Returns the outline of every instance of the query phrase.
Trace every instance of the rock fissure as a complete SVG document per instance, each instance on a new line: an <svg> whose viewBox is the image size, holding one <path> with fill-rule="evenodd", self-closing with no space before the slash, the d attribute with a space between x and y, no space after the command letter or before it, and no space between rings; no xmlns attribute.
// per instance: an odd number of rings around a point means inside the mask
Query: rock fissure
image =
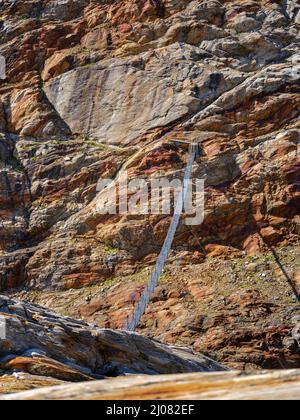
<svg viewBox="0 0 300 420"><path fill-rule="evenodd" d="M288 278L299 295L299 121L299 8L291 2L184 1L113 1L95 2L67 0L24 1L13 3L2 0L0 15L1 52L7 59L7 79L0 83L0 280L2 293L46 306L73 318L82 318L101 327L118 329L123 326L146 283L168 231L171 215L103 215L96 211L98 179L117 180L126 170L129 180L141 178L149 182L158 177L174 178L181 175L187 151L181 144L170 147L170 139L197 141L201 144L201 164L194 168L193 176L206 179L204 224L191 228L179 227L168 263L138 328L139 332L170 344L181 344L206 354L229 367L244 369L299 367L299 342L293 338L294 318L300 311ZM272 248L276 251L287 277L273 258ZM112 361L108 360L112 371L116 372ZM93 354L92 370L97 365Z"/></svg>

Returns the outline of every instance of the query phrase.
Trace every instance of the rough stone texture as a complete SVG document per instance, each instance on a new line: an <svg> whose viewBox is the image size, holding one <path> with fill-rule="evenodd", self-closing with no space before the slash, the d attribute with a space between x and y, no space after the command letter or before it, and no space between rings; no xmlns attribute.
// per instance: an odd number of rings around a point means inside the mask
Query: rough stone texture
<svg viewBox="0 0 300 420"><path fill-rule="evenodd" d="M45 387L64 385L68 382L58 380L53 378L43 377L45 376L32 375L25 373L15 372L13 375L9 374L5 374L0 377L0 395L8 394L42 388Z"/></svg>
<svg viewBox="0 0 300 420"><path fill-rule="evenodd" d="M24 372L33 375L43 376L66 381L87 381L93 378L100 379L105 376L114 376L143 373L148 374L181 373L224 370L219 364L186 348L174 347L167 346L134 333L122 331L102 330L97 327L57 315L40 307L24 303L1 296L0 303L1 327L5 321L5 337L0 340L0 373ZM5 383L0 388L1 392L5 393Z"/></svg>
<svg viewBox="0 0 300 420"><path fill-rule="evenodd" d="M200 400L299 400L300 394L300 377L299 370L270 372L253 375L246 375L238 372L198 374L163 375L158 378L146 376L117 379L107 381L61 386L26 392L0 397L1 400L128 400Z"/></svg>
<svg viewBox="0 0 300 420"><path fill-rule="evenodd" d="M286 346L299 308L294 296L299 294L298 257L300 195L299 126L299 5L294 1L228 1L126 0L82 1L2 0L0 14L0 51L7 59L7 80L0 83L0 285L2 291L41 303L65 313L97 322L101 326L121 327L132 309L136 288L143 287L168 229L170 218L165 216L107 217L96 213L97 194L96 187L99 178L116 178L127 168L130 178L140 176L148 180L161 174L170 178L182 174L187 151L170 143L168 139L188 136L201 142L202 154L194 168L194 175L206 177L206 206L204 223L191 229L183 225L179 229L171 262L178 265L154 298L157 305L151 306L140 327L143 332L171 343L184 343L239 368L299 367L299 345ZM259 261L253 275L248 275L248 264ZM199 320L191 321L192 314L197 314Z"/></svg>
<svg viewBox="0 0 300 420"><path fill-rule="evenodd" d="M230 248L210 245L206 247L207 257L197 251L189 252L173 253L158 287L140 324L138 332L166 343L188 346L199 352L206 354L230 368L239 370L295 368L299 367L299 337L294 337L293 331L297 324L296 318L300 316L299 305L289 283L291 280L299 288L299 247L289 247L277 251L276 255L283 267L279 265L273 253L250 257ZM74 318L80 318L103 327L120 329L133 309L133 305L139 297L148 278L149 269L142 269L143 265L152 265L156 259L154 254L139 266L128 264L113 278L91 287L49 292L35 291L12 293L20 298L53 308L58 312Z"/></svg>
<svg viewBox="0 0 300 420"><path fill-rule="evenodd" d="M174 43L153 55L153 52L139 55L132 59L128 58L102 62L98 65L81 68L69 72L45 86L45 91L48 98L71 129L74 134L86 134L106 143L128 144L146 132L162 126L166 126L194 113L206 103L210 102L225 91L233 88L244 78L239 74L225 69L224 73L219 73L220 85L217 89L210 89L211 71L199 63L199 59L203 53L202 49L183 44Z"/></svg>

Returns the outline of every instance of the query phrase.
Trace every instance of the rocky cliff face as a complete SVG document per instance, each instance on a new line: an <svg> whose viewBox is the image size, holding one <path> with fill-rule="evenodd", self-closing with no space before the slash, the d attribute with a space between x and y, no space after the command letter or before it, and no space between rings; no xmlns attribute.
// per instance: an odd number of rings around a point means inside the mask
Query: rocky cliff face
<svg viewBox="0 0 300 420"><path fill-rule="evenodd" d="M0 290L55 308L65 314L92 320L101 326L120 327L132 309L132 296L145 282L165 237L170 221L168 216L103 216L96 212L97 193L96 186L99 178L117 178L121 169L127 169L131 178L138 176L148 180L159 174L170 177L182 173L187 153L167 140L186 136L200 140L202 152L194 169L194 176L206 178L206 207L204 224L190 228L182 225L177 236L173 255L163 281L141 326L143 332L173 343L184 343L237 367L264 367L299 366L299 346L291 332L299 309L296 298L300 295L299 264L299 136L299 83L300 79L299 30L300 11L298 1L229 1L125 0L121 1L55 0L14 1L2 0L0 4L0 51L7 60L7 79L0 84Z"/></svg>
<svg viewBox="0 0 300 420"><path fill-rule="evenodd" d="M5 321L5 335L1 336L0 359L0 393L10 393L12 385L15 391L18 386L12 382L14 378L19 385L19 390L35 388L34 376L38 376L42 386L49 385L49 381L81 382L109 377L138 374L148 374L153 375L171 373L182 373L220 371L225 370L219 364L186 348L172 347L164 345L134 333L114 331L106 329L102 330L95 326L59 316L54 313L33 305L27 304L1 296L0 303L1 327Z"/></svg>
<svg viewBox="0 0 300 420"><path fill-rule="evenodd" d="M146 376L100 381L92 383L72 384L28 391L6 396L0 396L0 400L102 400L112 400L116 401L123 400L188 400L192 401L201 400L299 400L300 382L298 369L290 371L279 371L257 374L248 376L239 372L169 375L163 375L159 377Z"/></svg>

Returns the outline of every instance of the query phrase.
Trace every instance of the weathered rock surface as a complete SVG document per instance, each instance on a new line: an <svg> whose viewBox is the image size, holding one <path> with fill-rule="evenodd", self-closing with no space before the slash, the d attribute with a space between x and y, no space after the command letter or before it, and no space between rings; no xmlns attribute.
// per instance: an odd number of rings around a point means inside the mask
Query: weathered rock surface
<svg viewBox="0 0 300 420"><path fill-rule="evenodd" d="M171 222L167 215L107 217L96 212L97 193L96 186L99 178L116 178L127 168L130 180L137 176L149 181L155 176L180 177L186 160L186 151L171 144L168 139L188 136L201 142L202 154L194 168L194 176L206 178L205 223L191 229L181 224L174 246L173 261L180 263L167 282L167 289L157 290L156 302L159 309L166 302L164 311L151 306L140 327L143 331L167 342L184 343L238 367L299 367L299 348L283 346L284 339L291 339L292 320L298 310L295 295L299 296L298 255L300 194L299 127L299 4L295 1L202 1L150 0L136 1L2 0L0 14L0 52L7 60L7 79L0 83L0 286L2 291L40 302L64 313L94 321L101 326L121 327L133 306L131 297L145 282ZM265 260L249 280L243 266L252 257ZM211 319L202 326L200 321L186 332L192 312ZM217 267L222 258L233 262L231 267ZM206 306L206 298L217 303ZM222 268L230 273L219 276Z"/></svg>
<svg viewBox="0 0 300 420"><path fill-rule="evenodd" d="M223 73L218 74L220 84L216 89L210 88L211 78L211 71L205 67L205 63L201 63L201 57L204 53L201 49L184 44L175 43L161 50L136 56L132 59L116 59L96 65L77 69L67 73L46 85L44 89L47 96L59 114L67 123L74 134L86 134L106 143L128 144L146 132L159 127L166 126L192 114L224 92L232 89L243 80L243 76L236 72L225 69Z"/></svg>
<svg viewBox="0 0 300 420"><path fill-rule="evenodd" d="M0 400L116 400L275 400L300 400L300 375L299 370L293 371L276 371L254 375L247 375L237 372L197 374L163 375L159 377L142 376L89 383L60 386L33 391L23 392L16 394L0 397Z"/></svg>
<svg viewBox="0 0 300 420"><path fill-rule="evenodd" d="M0 296L1 333L5 329L5 336L0 341L0 373L6 373L21 372L53 379L79 382L94 379L100 379L106 376L114 376L143 373L149 374L180 373L224 370L220 365L209 359L185 348L167 346L134 333L124 331L102 330L97 327L57 315L41 307L23 303ZM5 382L3 380L0 392L5 393Z"/></svg>
<svg viewBox="0 0 300 420"><path fill-rule="evenodd" d="M16 373L12 374L5 374L0 377L0 395L6 394L10 394L18 392L27 391L40 388L45 387L57 386L66 384L69 382L61 381L56 379L43 376L33 375L21 372Z"/></svg>
<svg viewBox="0 0 300 420"><path fill-rule="evenodd" d="M299 324L300 309L289 281L298 286L298 295L300 290L298 261L300 257L299 247L289 247L277 251L274 256L270 251L264 255L251 257L240 255L235 249L212 245L206 247L207 258L198 252L189 252L173 253L161 281L139 326L138 332L147 336L172 345L177 344L190 347L195 351L204 353L231 369L243 370L294 368L299 367L300 343L299 336L295 336L295 330ZM122 328L149 277L149 269L127 263L125 272L118 273L115 278L90 287L58 291L33 291L12 293L18 297L51 308L67 316L80 319L108 328ZM146 263L152 265L155 260L155 254L148 258Z"/></svg>

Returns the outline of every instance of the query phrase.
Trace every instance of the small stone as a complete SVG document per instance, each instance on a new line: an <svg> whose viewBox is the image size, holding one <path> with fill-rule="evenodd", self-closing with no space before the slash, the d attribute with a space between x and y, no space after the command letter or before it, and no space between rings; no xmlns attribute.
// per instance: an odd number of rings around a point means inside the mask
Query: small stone
<svg viewBox="0 0 300 420"><path fill-rule="evenodd" d="M285 337L283 341L283 346L289 350L293 351L298 349L298 345L297 341L293 338L289 337Z"/></svg>

